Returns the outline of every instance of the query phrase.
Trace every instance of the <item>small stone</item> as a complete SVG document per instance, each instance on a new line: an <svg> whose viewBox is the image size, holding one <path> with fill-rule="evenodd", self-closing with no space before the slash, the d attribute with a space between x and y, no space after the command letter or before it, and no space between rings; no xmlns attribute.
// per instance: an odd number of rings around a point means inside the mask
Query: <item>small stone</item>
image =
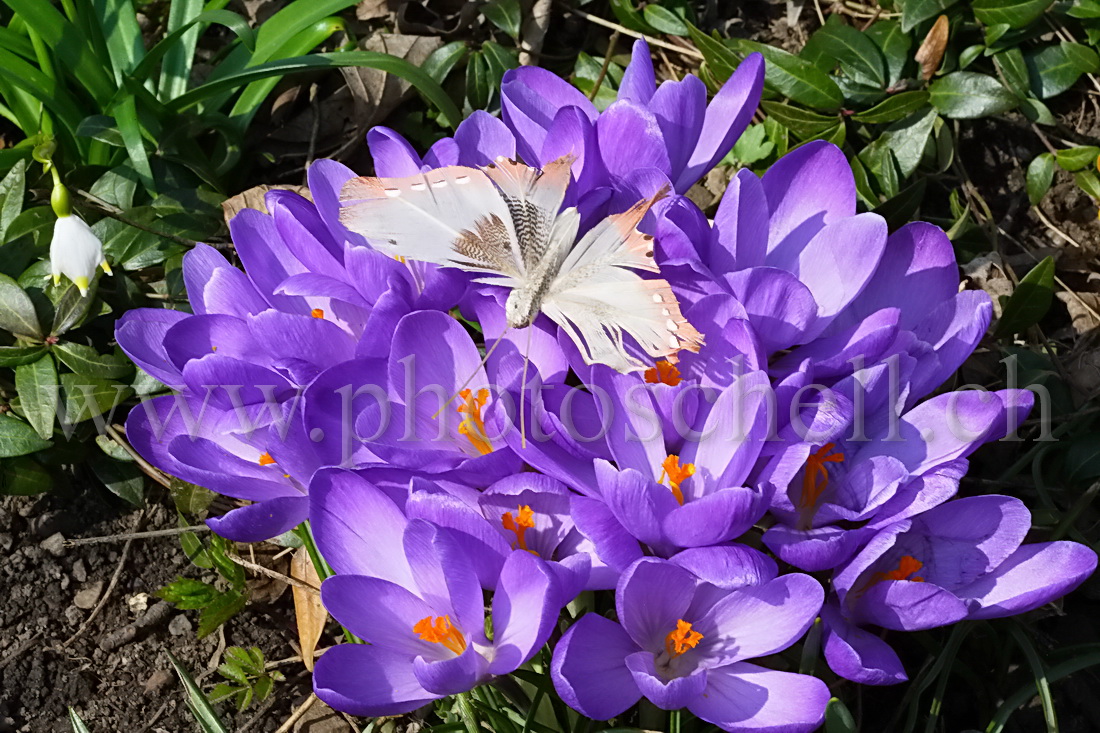
<svg viewBox="0 0 1100 733"><path fill-rule="evenodd" d="M157 692L172 680L172 674L167 670L160 669L153 672L146 681L144 685L144 691L148 694L152 694Z"/></svg>
<svg viewBox="0 0 1100 733"><path fill-rule="evenodd" d="M12 534L8 533L0 533L0 551L7 552L11 547L13 543L14 539Z"/></svg>
<svg viewBox="0 0 1100 733"><path fill-rule="evenodd" d="M127 597L126 602L131 613L136 614L140 614L146 611L148 607L149 594L145 593L138 593Z"/></svg>
<svg viewBox="0 0 1100 733"><path fill-rule="evenodd" d="M59 531L51 535L41 542L39 546L44 550L54 556L61 556L65 550L64 546L65 538Z"/></svg>
<svg viewBox="0 0 1100 733"><path fill-rule="evenodd" d="M78 608L88 610L94 608L100 597L104 586L103 581L95 581L86 585L79 591L75 595L73 604Z"/></svg>
<svg viewBox="0 0 1100 733"><path fill-rule="evenodd" d="M78 559L73 563L71 573L75 581L82 583L87 580L87 571L82 559Z"/></svg>
<svg viewBox="0 0 1100 733"><path fill-rule="evenodd" d="M168 627L169 633L173 636L181 636L191 633L192 629L192 624L185 614L179 614L171 620Z"/></svg>
<svg viewBox="0 0 1100 733"><path fill-rule="evenodd" d="M75 627L83 620L84 616L80 609L74 606L69 606L65 609L64 616L67 624L71 627Z"/></svg>

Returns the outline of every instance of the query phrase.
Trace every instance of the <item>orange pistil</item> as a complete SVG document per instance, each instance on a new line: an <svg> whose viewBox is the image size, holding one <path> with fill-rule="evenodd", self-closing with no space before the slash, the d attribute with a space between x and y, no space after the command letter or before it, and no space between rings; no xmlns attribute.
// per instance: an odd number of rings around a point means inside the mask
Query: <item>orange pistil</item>
<svg viewBox="0 0 1100 733"><path fill-rule="evenodd" d="M678 503L682 506L684 502L684 497L680 484L695 473L695 466L691 463L680 464L678 455L669 455L662 463L662 472L658 482L662 484L667 476L670 488Z"/></svg>
<svg viewBox="0 0 1100 733"><path fill-rule="evenodd" d="M692 624L681 619L677 623L676 628L667 634L665 640L665 650L670 658L678 657L690 649L695 648L703 638L703 634L692 630Z"/></svg>
<svg viewBox="0 0 1100 733"><path fill-rule="evenodd" d="M260 455L258 461L259 465L264 466L275 464L276 462L270 454L265 452Z"/></svg>
<svg viewBox="0 0 1100 733"><path fill-rule="evenodd" d="M463 402L456 407L457 412L465 416L458 428L459 433L465 436L482 455L492 452L493 448L486 435L481 412L489 396L489 391L484 389L479 390L476 397L470 389L464 389L458 394Z"/></svg>
<svg viewBox="0 0 1100 733"><path fill-rule="evenodd" d="M647 383L655 384L660 383L672 386L677 386L681 381L680 372L677 367L665 360L661 360L656 362L655 366L647 370L644 374L644 378Z"/></svg>
<svg viewBox="0 0 1100 733"><path fill-rule="evenodd" d="M525 534L527 530L535 528L534 513L529 505L520 505L514 518L512 512L507 512L502 515L502 525L504 529L516 533L516 542L512 547L534 553L526 544Z"/></svg>
<svg viewBox="0 0 1100 733"><path fill-rule="evenodd" d="M439 643L457 655L461 655L465 651L467 644L465 637L450 621L449 615L438 617L425 617L413 625L413 632L419 635L420 639L433 643Z"/></svg>
<svg viewBox="0 0 1100 733"><path fill-rule="evenodd" d="M843 453L831 453L835 447L835 443L827 443L811 454L807 459L804 471L802 490L799 502L802 518L800 529L811 529L813 515L816 510L818 500L828 486L829 477L826 463L841 463L844 459Z"/></svg>
<svg viewBox="0 0 1100 733"><path fill-rule="evenodd" d="M323 319L325 315L324 309L319 308L313 308L310 315L314 318Z"/></svg>
<svg viewBox="0 0 1100 733"><path fill-rule="evenodd" d="M886 580L905 580L913 582L924 582L923 577L914 575L923 567L923 563L917 559L909 555L905 555L899 560L897 569L887 572L877 572L872 575L871 580L868 586Z"/></svg>

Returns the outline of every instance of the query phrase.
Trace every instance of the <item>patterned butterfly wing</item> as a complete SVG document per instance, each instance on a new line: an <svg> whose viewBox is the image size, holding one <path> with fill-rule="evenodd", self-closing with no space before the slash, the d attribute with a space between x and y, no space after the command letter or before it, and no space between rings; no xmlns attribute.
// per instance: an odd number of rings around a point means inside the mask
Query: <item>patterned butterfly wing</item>
<svg viewBox="0 0 1100 733"><path fill-rule="evenodd" d="M341 193L341 222L350 229L362 235L378 250L395 256L503 276L519 282L525 278L525 266L520 253L509 207L499 190L482 170L459 166L450 166L403 178L358 177L346 182Z"/></svg>
<svg viewBox="0 0 1100 733"><path fill-rule="evenodd" d="M542 301L542 311L566 331L577 345L587 364L603 363L622 372L643 370L651 366L628 353L623 338L626 333L650 356L674 361L676 352L682 349L698 351L704 338L681 314L679 304L668 282L662 279L644 279L636 271L660 272L653 259L652 238L635 229L651 206L668 193L665 189L621 214L609 216L588 232L569 254Z"/></svg>
<svg viewBox="0 0 1100 733"><path fill-rule="evenodd" d="M484 168L486 174L499 189L510 213L517 237L521 258L528 274L533 274L540 269L541 264L545 270L544 258L550 248L554 226L569 183L574 156L568 155L557 159L546 165L542 171L502 157Z"/></svg>

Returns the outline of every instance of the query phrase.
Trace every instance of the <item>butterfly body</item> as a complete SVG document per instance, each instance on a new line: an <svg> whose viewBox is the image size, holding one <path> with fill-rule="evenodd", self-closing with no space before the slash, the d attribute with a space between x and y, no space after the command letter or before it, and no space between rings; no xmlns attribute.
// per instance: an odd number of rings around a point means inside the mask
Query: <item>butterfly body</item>
<svg viewBox="0 0 1100 733"><path fill-rule="evenodd" d="M698 350L703 338L681 315L677 301L666 281L642 278L636 271L660 272L653 258L652 237L635 230L647 211L665 192L639 202L629 210L602 220L578 241L579 215L573 206L559 211L569 182L572 156L564 156L539 171L504 158L479 170L455 165L400 179L357 177L343 188L341 219L348 228L365 236L376 249L392 254L483 274L475 281L511 288L504 309L509 327L525 328L542 312L569 333L587 364L603 363L625 373L650 366L628 352L622 338L626 332L648 356L674 359L678 349Z"/></svg>

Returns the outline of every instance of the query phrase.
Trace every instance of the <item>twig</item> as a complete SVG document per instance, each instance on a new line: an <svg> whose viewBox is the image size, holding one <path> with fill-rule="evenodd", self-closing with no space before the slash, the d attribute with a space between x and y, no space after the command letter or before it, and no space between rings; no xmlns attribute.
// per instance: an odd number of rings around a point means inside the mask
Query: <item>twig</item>
<svg viewBox="0 0 1100 733"><path fill-rule="evenodd" d="M1050 221L1037 205L1034 210L1039 218L1048 228L1071 244L1079 249L1083 249L1082 245L1065 232Z"/></svg>
<svg viewBox="0 0 1100 733"><path fill-rule="evenodd" d="M311 584L270 569L258 564L251 562L231 553L226 553L226 557L235 563L249 570L300 588L319 594L321 589Z"/></svg>
<svg viewBox="0 0 1100 733"><path fill-rule="evenodd" d="M608 41L608 45L600 71L588 96L588 100L594 100L600 89L608 71L617 41L621 34L621 31L615 30Z"/></svg>
<svg viewBox="0 0 1100 733"><path fill-rule="evenodd" d="M67 647L84 633L106 604L118 582L133 544L133 538L127 539L122 549L118 563L110 581L105 591L96 606L74 634L61 644L62 649ZM143 509L139 514L134 524L134 532L138 531L145 520L146 514Z"/></svg>
<svg viewBox="0 0 1100 733"><path fill-rule="evenodd" d="M106 425L105 430L112 439L129 454L142 470L148 476L159 483L166 488L171 488L171 483L168 477L158 469L150 464L139 454L130 445L114 426L110 425Z"/></svg>
<svg viewBox="0 0 1100 733"><path fill-rule="evenodd" d="M124 533L105 536L86 538L80 538L64 541L63 545L67 547L115 542L133 539L142 539L177 535L189 532L201 532L210 531L209 527L204 524L191 526L131 533Z"/></svg>
<svg viewBox="0 0 1100 733"><path fill-rule="evenodd" d="M42 637L42 632L38 632L18 645L7 654L0 662L0 670L4 669L9 663L20 656L34 645Z"/></svg>
<svg viewBox="0 0 1100 733"><path fill-rule="evenodd" d="M292 730L295 723L302 718L309 709L318 699L315 694L311 693L309 697L284 723L284 724L277 729L275 733L288 733Z"/></svg>
<svg viewBox="0 0 1100 733"><path fill-rule="evenodd" d="M153 229L131 219L125 215L123 210L93 194L82 189L76 189L77 193L100 209L103 214L135 228L175 242L190 247L196 246L199 242L187 238Z"/></svg>
<svg viewBox="0 0 1100 733"><path fill-rule="evenodd" d="M295 655L284 659L265 662L264 670L269 670L288 665L302 662L302 655ZM325 647L327 648L315 649L312 657L315 659L319 657L322 653L333 647Z"/></svg>
<svg viewBox="0 0 1100 733"><path fill-rule="evenodd" d="M310 87L309 93L312 115L312 122L311 131L304 168L306 172L304 175L303 185L308 185L308 171L314 160L320 129L321 116L320 115L320 106L318 98L318 85L314 82Z"/></svg>
<svg viewBox="0 0 1100 733"><path fill-rule="evenodd" d="M246 733L253 728L254 725L259 722L261 718L280 697L277 695L270 695L260 707L236 733Z"/></svg>
<svg viewBox="0 0 1100 733"><path fill-rule="evenodd" d="M518 58L520 65L531 65L535 63L540 55L551 18L552 0L534 0L529 16L524 24L520 44L520 53Z"/></svg>
<svg viewBox="0 0 1100 733"><path fill-rule="evenodd" d="M700 59L704 58L703 54L697 50L665 42L647 35L633 31L613 22L605 20L599 17L574 8L569 7L562 4L563 9L576 16L593 23L619 32L630 37L644 39L649 45L659 47L678 52L684 55Z"/></svg>

